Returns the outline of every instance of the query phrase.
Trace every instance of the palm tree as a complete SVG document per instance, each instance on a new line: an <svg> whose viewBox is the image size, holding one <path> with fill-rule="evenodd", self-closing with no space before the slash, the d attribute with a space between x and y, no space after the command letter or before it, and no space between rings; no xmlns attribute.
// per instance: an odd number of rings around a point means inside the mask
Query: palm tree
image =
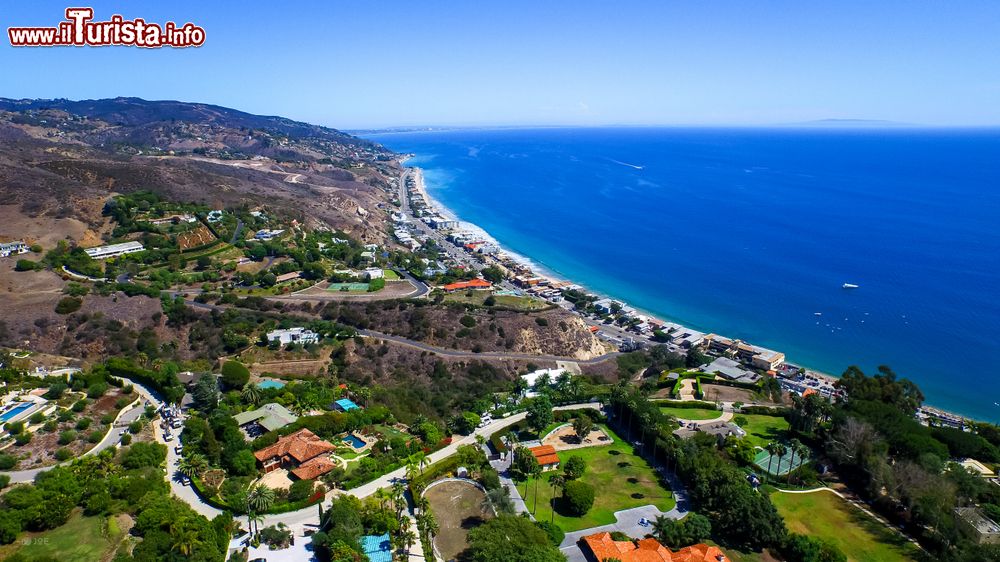
<svg viewBox="0 0 1000 562"><path fill-rule="evenodd" d="M778 457L779 464L778 467L778 471L780 472L781 465L781 461L784 455L788 453L788 447L781 443L776 443L776 453Z"/></svg>
<svg viewBox="0 0 1000 562"><path fill-rule="evenodd" d="M409 555L410 549L417 539L416 535L413 531L409 529L405 529L400 531L398 539L400 543L407 554Z"/></svg>
<svg viewBox="0 0 1000 562"><path fill-rule="evenodd" d="M765 448L770 455L768 459L767 478L770 479L771 477L771 463L774 457L777 453L778 444L773 442L768 444Z"/></svg>
<svg viewBox="0 0 1000 562"><path fill-rule="evenodd" d="M259 533L259 526L264 520L263 514L252 511L247 514L249 527L252 538L256 533Z"/></svg>
<svg viewBox="0 0 1000 562"><path fill-rule="evenodd" d="M652 525L654 536L662 543L668 545L673 545L676 532L676 526L674 520L661 515L656 517Z"/></svg>
<svg viewBox="0 0 1000 562"><path fill-rule="evenodd" d="M804 462L805 457L809 454L809 448L798 440L792 440L792 450L798 459L798 465L795 470L799 470Z"/></svg>
<svg viewBox="0 0 1000 562"><path fill-rule="evenodd" d="M550 508L551 512L550 517L550 523L554 522L555 500L555 490L564 488L566 481L565 477L559 474L555 474L549 478L549 483L553 491L552 497L550 500Z"/></svg>
<svg viewBox="0 0 1000 562"><path fill-rule="evenodd" d="M639 419L642 429L642 436L640 441L643 453L645 453L645 441L647 428L652 424L652 416L647 410L639 414Z"/></svg>
<svg viewBox="0 0 1000 562"><path fill-rule="evenodd" d="M411 460L416 463L420 470L421 474L423 474L423 470L429 463L427 456L423 451L418 451L411 456Z"/></svg>
<svg viewBox="0 0 1000 562"><path fill-rule="evenodd" d="M246 502L248 509L256 513L265 513L271 508L276 498L274 490L260 484L256 484L251 486L247 493Z"/></svg>
<svg viewBox="0 0 1000 562"><path fill-rule="evenodd" d="M542 467L536 463L532 472L532 476L534 480L534 501L533 505L532 514L534 514L536 510L537 506L537 491L538 479L542 472Z"/></svg>
<svg viewBox="0 0 1000 562"><path fill-rule="evenodd" d="M241 391L241 398L246 402L250 404L255 405L260 401L260 390L255 384L248 382Z"/></svg>
<svg viewBox="0 0 1000 562"><path fill-rule="evenodd" d="M198 478L208 469L209 464L206 458L199 453L194 453L180 459L179 458L177 471L189 478Z"/></svg>
<svg viewBox="0 0 1000 562"><path fill-rule="evenodd" d="M435 517L434 517L433 513L428 511L424 515L422 519L424 530L430 539L432 539L439 533L440 529Z"/></svg>
<svg viewBox="0 0 1000 562"><path fill-rule="evenodd" d="M178 528L171 524L170 535L172 539L171 551L175 551L184 556L190 556L197 546L202 544L198 534L197 530L186 526L186 521L179 523Z"/></svg>

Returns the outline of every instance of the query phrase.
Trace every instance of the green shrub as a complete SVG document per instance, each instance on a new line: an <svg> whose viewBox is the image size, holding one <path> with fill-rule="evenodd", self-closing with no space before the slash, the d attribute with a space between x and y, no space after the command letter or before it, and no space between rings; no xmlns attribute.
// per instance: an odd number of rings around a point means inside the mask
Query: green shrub
<svg viewBox="0 0 1000 562"><path fill-rule="evenodd" d="M16 466L17 462L16 458L8 454L0 453L0 470L11 470Z"/></svg>
<svg viewBox="0 0 1000 562"><path fill-rule="evenodd" d="M45 419L45 415L40 412L34 412L29 418L30 423L35 425L43 423Z"/></svg>
<svg viewBox="0 0 1000 562"><path fill-rule="evenodd" d="M595 492L592 486L578 480L574 480L566 483L563 490L563 494L562 498L564 507L569 514L573 516L583 516L591 509L595 500Z"/></svg>
<svg viewBox="0 0 1000 562"><path fill-rule="evenodd" d="M104 436L104 432L100 430L96 430L91 432L88 437L88 441L93 444L97 444L102 440Z"/></svg>
<svg viewBox="0 0 1000 562"><path fill-rule="evenodd" d="M221 377L222 381L228 388L235 389L240 389L249 382L250 373L248 369L240 362L230 360L223 365L221 371Z"/></svg>
<svg viewBox="0 0 1000 562"><path fill-rule="evenodd" d="M123 446L127 446L131 443L132 439L132 438L131 434L127 433L126 433L121 436L121 445Z"/></svg>
<svg viewBox="0 0 1000 562"><path fill-rule="evenodd" d="M82 305L82 301L80 298L72 297L65 297L59 300L55 308L55 312L62 315L69 314L78 311Z"/></svg>
<svg viewBox="0 0 1000 562"><path fill-rule="evenodd" d="M86 430L91 426L92 420L88 418L82 418L77 421L75 428L81 431Z"/></svg>
<svg viewBox="0 0 1000 562"><path fill-rule="evenodd" d="M473 328L476 324L475 318L469 315L465 315L460 318L460 324L468 328Z"/></svg>
<svg viewBox="0 0 1000 562"><path fill-rule="evenodd" d="M0 489L2 489L8 486L10 482L11 477L9 475L3 474L4 475L0 475Z"/></svg>
<svg viewBox="0 0 1000 562"><path fill-rule="evenodd" d="M558 547L565 538L565 534L560 527L547 521L539 521L535 523L547 534L552 545Z"/></svg>
<svg viewBox="0 0 1000 562"><path fill-rule="evenodd" d="M55 456L56 460L61 462L68 460L73 457L73 453L68 449L64 448L60 448L55 452Z"/></svg>
<svg viewBox="0 0 1000 562"><path fill-rule="evenodd" d="M6 429L9 434L16 436L20 434L24 431L25 422L12 422L5 425Z"/></svg>
<svg viewBox="0 0 1000 562"><path fill-rule="evenodd" d="M16 261L15 270L20 272L27 271L31 271L35 269L41 265L30 260L24 259L20 259Z"/></svg>
<svg viewBox="0 0 1000 562"><path fill-rule="evenodd" d="M315 482L312 480L297 480L290 485L288 493L288 502L295 502L307 499L312 494Z"/></svg>
<svg viewBox="0 0 1000 562"><path fill-rule="evenodd" d="M30 443L32 438L32 434L28 432L23 432L25 433L20 434L15 437L15 442L18 446L22 446Z"/></svg>
<svg viewBox="0 0 1000 562"><path fill-rule="evenodd" d="M58 445L66 445L72 443L77 437L77 432L73 430L66 430L61 432L58 439Z"/></svg>
<svg viewBox="0 0 1000 562"><path fill-rule="evenodd" d="M537 325L543 327L548 326L548 320L545 318L541 317L537 317L536 316L535 321Z"/></svg>

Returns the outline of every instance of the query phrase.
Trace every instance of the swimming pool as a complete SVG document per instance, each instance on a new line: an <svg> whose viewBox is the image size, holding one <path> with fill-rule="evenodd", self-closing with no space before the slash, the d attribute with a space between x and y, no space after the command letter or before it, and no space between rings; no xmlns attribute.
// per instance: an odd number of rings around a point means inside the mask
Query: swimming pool
<svg viewBox="0 0 1000 562"><path fill-rule="evenodd" d="M35 404L28 402L22 402L20 403L15 403L16 405L6 411L2 414L0 414L0 423L5 422L13 418L22 412L32 407Z"/></svg>
<svg viewBox="0 0 1000 562"><path fill-rule="evenodd" d="M269 379L261 382L257 384L258 388L263 389L279 389L284 387L285 383L281 381Z"/></svg>
<svg viewBox="0 0 1000 562"><path fill-rule="evenodd" d="M343 438L344 442L349 444L356 449L362 449L366 444L363 440L352 434L350 434Z"/></svg>

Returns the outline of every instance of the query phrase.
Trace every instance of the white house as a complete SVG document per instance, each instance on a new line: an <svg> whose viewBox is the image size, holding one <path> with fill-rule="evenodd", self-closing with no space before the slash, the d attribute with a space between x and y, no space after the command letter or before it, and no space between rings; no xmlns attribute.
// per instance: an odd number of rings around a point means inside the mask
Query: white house
<svg viewBox="0 0 1000 562"><path fill-rule="evenodd" d="M144 250L144 246L140 243L136 241L131 241L122 243L90 248L86 248L85 251L92 259L105 259L142 251Z"/></svg>
<svg viewBox="0 0 1000 562"><path fill-rule="evenodd" d="M279 236L284 233L284 230L278 229L260 229L255 235L255 239L263 241L267 241Z"/></svg>
<svg viewBox="0 0 1000 562"><path fill-rule="evenodd" d="M279 341L281 345L286 345L291 343L306 344L315 343L319 341L319 334L302 327L294 327L296 328L274 330L266 334L266 337L269 342L274 341Z"/></svg>
<svg viewBox="0 0 1000 562"><path fill-rule="evenodd" d="M214 223L222 220L223 212L222 210L213 210L208 213L206 218L208 222Z"/></svg>
<svg viewBox="0 0 1000 562"><path fill-rule="evenodd" d="M363 273L365 278L370 281L375 279L384 278L384 271L380 268L366 268Z"/></svg>
<svg viewBox="0 0 1000 562"><path fill-rule="evenodd" d="M553 386L561 375L565 372L563 369L553 368L555 369L539 369L521 376L527 388L523 393L525 398L532 398L538 396L539 392L537 390L539 383L547 377L549 386Z"/></svg>
<svg viewBox="0 0 1000 562"><path fill-rule="evenodd" d="M0 257L8 257L12 255L24 254L29 251L28 245L22 241L14 241L16 242L4 243L0 243Z"/></svg>

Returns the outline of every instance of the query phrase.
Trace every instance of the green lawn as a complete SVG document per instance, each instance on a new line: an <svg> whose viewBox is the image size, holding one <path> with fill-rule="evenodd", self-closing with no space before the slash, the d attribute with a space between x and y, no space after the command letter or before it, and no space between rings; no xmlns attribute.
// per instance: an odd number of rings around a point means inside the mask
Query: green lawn
<svg viewBox="0 0 1000 562"><path fill-rule="evenodd" d="M661 412L667 415L686 420L708 420L717 418L721 416L723 412L719 410L703 408L687 408L665 407L660 407Z"/></svg>
<svg viewBox="0 0 1000 562"><path fill-rule="evenodd" d="M743 428L748 433L747 438L753 445L763 447L769 443L774 441L783 440L787 435L789 428L789 423L785 418L776 416L760 415L752 414L754 415L743 415L749 420L749 424Z"/></svg>
<svg viewBox="0 0 1000 562"><path fill-rule="evenodd" d="M615 442L611 445L558 452L560 459L564 461L573 455L579 455L586 461L587 469L581 480L593 486L596 492L595 504L584 517L565 517L556 512L553 521L566 532L572 531L615 522L614 512L621 510L652 504L664 511L674 508L675 502L672 493L661 485L656 475L647 462L633 453L633 448L622 441L606 427L602 425ZM537 484L537 506L534 517L541 521L549 521L553 514L550 503L554 493L561 494L548 484L548 477L561 472L551 471L542 474ZM518 487L529 509L536 506L535 482L528 480L526 497L524 483Z"/></svg>
<svg viewBox="0 0 1000 562"><path fill-rule="evenodd" d="M396 271L389 269L384 269L383 274L386 281L392 281L401 279L400 275Z"/></svg>
<svg viewBox="0 0 1000 562"><path fill-rule="evenodd" d="M890 530L876 520L831 492L820 491L806 494L795 494L776 492L769 497L785 520L790 531L828 540L837 545L852 562L889 562L913 560L917 549L900 534Z"/></svg>
<svg viewBox="0 0 1000 562"><path fill-rule="evenodd" d="M109 533L105 523L108 519L104 517L85 517L77 513L72 516L66 524L50 531L39 533L22 533L13 544L0 547L0 559L4 559L20 552L26 559L31 560L49 557L65 562L91 562L102 559L118 544L121 532L115 524Z"/></svg>
<svg viewBox="0 0 1000 562"><path fill-rule="evenodd" d="M535 311L549 309L555 307L550 303L536 298L511 295L494 295L495 306L508 308L523 311ZM484 305L485 299L491 295L490 291L477 290L475 291L459 291L445 295L445 301L458 302L477 305Z"/></svg>

